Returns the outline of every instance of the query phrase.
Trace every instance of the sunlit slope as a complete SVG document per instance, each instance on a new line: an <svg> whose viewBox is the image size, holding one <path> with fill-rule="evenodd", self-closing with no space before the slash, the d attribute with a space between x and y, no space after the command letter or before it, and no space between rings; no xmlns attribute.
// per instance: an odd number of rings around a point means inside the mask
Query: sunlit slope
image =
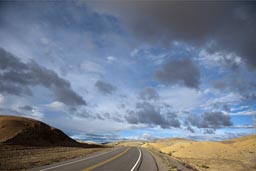
<svg viewBox="0 0 256 171"><path fill-rule="evenodd" d="M78 144L77 142L66 135L63 132L44 123L39 121L27 118L15 116L0 115L0 142L10 144L22 145L35 146L73 146Z"/></svg>
<svg viewBox="0 0 256 171"><path fill-rule="evenodd" d="M256 135L252 135L244 137L220 142L199 142L183 139L170 139L158 141L152 143L148 143L142 146L149 148L154 148L160 150L160 151L176 158L178 158L194 166L200 170L256 170Z"/></svg>

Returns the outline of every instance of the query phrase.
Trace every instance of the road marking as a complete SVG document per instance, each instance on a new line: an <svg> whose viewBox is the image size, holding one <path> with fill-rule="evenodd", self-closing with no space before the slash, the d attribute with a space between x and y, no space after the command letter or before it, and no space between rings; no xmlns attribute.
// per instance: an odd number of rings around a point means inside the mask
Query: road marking
<svg viewBox="0 0 256 171"><path fill-rule="evenodd" d="M47 168L39 170L40 171L44 171L60 167L75 163L83 161L96 157L106 154L112 152L119 150L121 148L117 148L119 149L116 149L103 153L93 156L86 158L85 158L78 160L72 162L66 163L59 165Z"/></svg>
<svg viewBox="0 0 256 171"><path fill-rule="evenodd" d="M131 171L135 171L134 170L139 163L139 162L141 159L141 151L137 146L137 148L139 152L139 157L137 161L131 170Z"/></svg>
<svg viewBox="0 0 256 171"><path fill-rule="evenodd" d="M126 153L131 149L129 148L126 149L126 150L118 154L111 158L96 164L90 167L83 170L84 171L90 171L107 163L116 159L120 157Z"/></svg>

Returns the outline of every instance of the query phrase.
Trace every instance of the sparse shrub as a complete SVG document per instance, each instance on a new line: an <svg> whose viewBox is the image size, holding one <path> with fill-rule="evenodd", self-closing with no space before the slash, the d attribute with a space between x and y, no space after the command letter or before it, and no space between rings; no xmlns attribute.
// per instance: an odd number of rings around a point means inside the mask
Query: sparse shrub
<svg viewBox="0 0 256 171"><path fill-rule="evenodd" d="M210 167L208 166L203 164L202 167L203 168L208 169Z"/></svg>

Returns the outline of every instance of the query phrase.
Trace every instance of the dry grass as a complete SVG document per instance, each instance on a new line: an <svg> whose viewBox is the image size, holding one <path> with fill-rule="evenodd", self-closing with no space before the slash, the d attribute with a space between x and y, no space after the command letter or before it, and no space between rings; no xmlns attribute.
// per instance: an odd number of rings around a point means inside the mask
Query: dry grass
<svg viewBox="0 0 256 171"><path fill-rule="evenodd" d="M0 142L10 144L30 146L68 146L72 147L82 145L77 142L69 137L60 130L50 126L42 122L28 118L15 116L1 115L0 116Z"/></svg>
<svg viewBox="0 0 256 171"><path fill-rule="evenodd" d="M180 139L173 139L163 140L143 145L144 147L157 149L164 153L179 159L193 166L199 170L206 170L213 171L217 170L228 171L239 171L256 170L256 135L255 135L245 137L221 142L197 142L188 140Z"/></svg>
<svg viewBox="0 0 256 171"><path fill-rule="evenodd" d="M0 170L25 170L31 168L45 165L64 160L87 155L93 153L97 151L104 150L104 148L92 148L70 147L26 147L10 145L6 145L0 144Z"/></svg>
<svg viewBox="0 0 256 171"><path fill-rule="evenodd" d="M170 158L171 157L167 155L154 149L149 149L149 150L154 157L157 163L159 171L190 171L196 171L192 169L194 168L189 168L189 167L184 165L184 163L179 163L177 160Z"/></svg>

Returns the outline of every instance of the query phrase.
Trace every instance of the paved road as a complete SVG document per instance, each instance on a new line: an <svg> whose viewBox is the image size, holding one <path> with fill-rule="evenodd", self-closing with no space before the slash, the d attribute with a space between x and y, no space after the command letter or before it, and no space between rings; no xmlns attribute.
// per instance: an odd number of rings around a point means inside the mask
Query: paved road
<svg viewBox="0 0 256 171"><path fill-rule="evenodd" d="M100 153L86 158L75 159L43 167L34 170L43 171L80 171L135 171L158 171L157 165L153 157L150 152L143 148L131 147L121 147L104 153Z"/></svg>

